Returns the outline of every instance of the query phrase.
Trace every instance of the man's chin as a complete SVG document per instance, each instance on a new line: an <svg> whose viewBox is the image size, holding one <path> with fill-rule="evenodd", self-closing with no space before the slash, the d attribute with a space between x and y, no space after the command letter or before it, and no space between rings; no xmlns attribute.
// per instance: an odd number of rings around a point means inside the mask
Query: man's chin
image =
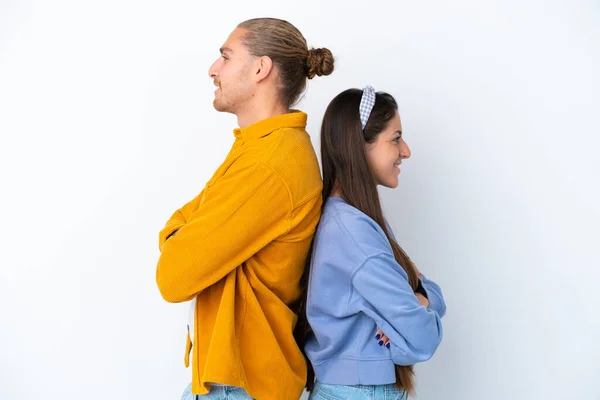
<svg viewBox="0 0 600 400"><path fill-rule="evenodd" d="M217 100L215 99L213 102L213 106L216 111L221 112L231 112L231 110L225 105L221 103Z"/></svg>

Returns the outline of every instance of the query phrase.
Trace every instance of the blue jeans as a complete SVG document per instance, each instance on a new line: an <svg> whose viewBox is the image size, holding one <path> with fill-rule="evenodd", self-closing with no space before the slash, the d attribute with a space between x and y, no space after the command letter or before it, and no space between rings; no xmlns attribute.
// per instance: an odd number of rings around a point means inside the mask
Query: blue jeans
<svg viewBox="0 0 600 400"><path fill-rule="evenodd" d="M181 400L251 400L252 398L248 395L244 389L238 387L218 385L211 385L211 389L210 393L203 395L198 395L192 394L191 389L191 383L185 390L182 395Z"/></svg>
<svg viewBox="0 0 600 400"><path fill-rule="evenodd" d="M387 385L357 385L353 386L347 385L332 385L320 383L317 380L308 400L346 400L350 399L355 400L406 400L407 396L406 392L399 389L393 384Z"/></svg>

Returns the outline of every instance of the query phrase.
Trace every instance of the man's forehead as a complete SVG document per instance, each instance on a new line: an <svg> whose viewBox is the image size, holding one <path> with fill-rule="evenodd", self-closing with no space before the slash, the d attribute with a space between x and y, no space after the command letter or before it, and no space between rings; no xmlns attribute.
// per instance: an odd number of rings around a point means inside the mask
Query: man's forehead
<svg viewBox="0 0 600 400"><path fill-rule="evenodd" d="M234 52L240 48L241 44L241 38L246 34L246 29L236 28L229 36L226 41L221 48L221 51L224 52L225 51Z"/></svg>

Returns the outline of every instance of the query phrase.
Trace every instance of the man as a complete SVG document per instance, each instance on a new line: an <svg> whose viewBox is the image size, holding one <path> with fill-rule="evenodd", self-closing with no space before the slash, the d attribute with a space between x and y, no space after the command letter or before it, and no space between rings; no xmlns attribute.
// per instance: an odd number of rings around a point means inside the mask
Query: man
<svg viewBox="0 0 600 400"><path fill-rule="evenodd" d="M192 382L184 394L187 399L255 398L260 399L298 399L305 385L306 373L305 360L293 337L296 315L292 305L297 302L301 293L300 280L311 241L320 215L322 185L318 163L306 127L306 113L291 109L306 87L306 80L333 72L334 59L328 49L309 49L302 34L288 22L269 17L244 21L234 30L220 49L221 57L210 67L209 74L217 87L213 104L217 111L233 113L237 116L239 128L234 130L235 141L229 154L198 196L174 213L159 235L160 256L156 274L158 288L166 302L194 301L194 322L188 333L185 363L189 366L189 354L192 353Z"/></svg>

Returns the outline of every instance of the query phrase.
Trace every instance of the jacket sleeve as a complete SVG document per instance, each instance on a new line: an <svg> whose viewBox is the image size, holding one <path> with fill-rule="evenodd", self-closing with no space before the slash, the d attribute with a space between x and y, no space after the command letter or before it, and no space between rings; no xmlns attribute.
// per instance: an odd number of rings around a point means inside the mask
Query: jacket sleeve
<svg viewBox="0 0 600 400"><path fill-rule="evenodd" d="M204 194L204 189L200 194L186 204L181 208L174 212L164 227L159 233L159 250L162 252L164 244L171 234L187 223L193 212L197 210Z"/></svg>
<svg viewBox="0 0 600 400"><path fill-rule="evenodd" d="M400 365L412 365L416 363L425 361L432 357L442 338L442 328L440 316L434 309L424 307L419 302L408 282L408 278L405 272L392 256L388 254L381 254L370 258L355 272L352 278L352 285L371 307L366 307L363 311L368 315L373 318L379 327L390 340L390 349L394 363Z"/></svg>
<svg viewBox="0 0 600 400"><path fill-rule="evenodd" d="M289 231L292 206L288 188L277 174L269 167L263 163L258 163L239 171L225 175L217 180L206 193L202 206L192 213L187 222L179 228L178 232L164 243L157 267L156 278L159 289L164 299L170 302L181 302L190 300L203 290L217 282L239 266L269 243Z"/></svg>
<svg viewBox="0 0 600 400"><path fill-rule="evenodd" d="M429 303L429 308L436 311L440 317L444 317L446 313L446 304L442 292L441 288L433 281L429 279L423 274L421 272L421 279L422 285L426 292Z"/></svg>

